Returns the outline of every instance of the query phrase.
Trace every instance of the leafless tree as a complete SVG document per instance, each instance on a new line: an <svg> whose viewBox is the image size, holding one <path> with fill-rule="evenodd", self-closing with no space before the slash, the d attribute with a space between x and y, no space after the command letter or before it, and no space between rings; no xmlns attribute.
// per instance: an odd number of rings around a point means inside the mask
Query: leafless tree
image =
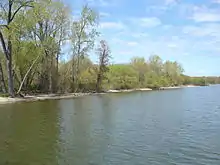
<svg viewBox="0 0 220 165"><path fill-rule="evenodd" d="M101 92L101 89L102 81L104 78L105 74L108 70L109 61L111 57L110 52L111 54L110 49L106 41L105 40L101 40L100 43L99 47L97 49L97 53L99 57L99 66L97 74L96 89L97 92Z"/></svg>

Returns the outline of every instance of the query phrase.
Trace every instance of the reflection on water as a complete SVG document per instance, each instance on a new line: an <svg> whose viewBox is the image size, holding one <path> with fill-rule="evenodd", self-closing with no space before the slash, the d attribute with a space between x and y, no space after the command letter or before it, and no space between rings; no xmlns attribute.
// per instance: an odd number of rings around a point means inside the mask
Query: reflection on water
<svg viewBox="0 0 220 165"><path fill-rule="evenodd" d="M56 154L57 143L56 142L59 135L58 118L58 114L56 102L41 102L37 103L30 103L14 104L8 105L4 107L0 107L0 164L16 164L27 165L31 163L36 164L56 164L57 160L56 159L57 152Z"/></svg>
<svg viewBox="0 0 220 165"><path fill-rule="evenodd" d="M205 164L220 165L220 103L218 97L220 90L220 86L212 86L214 87L193 88L165 91L139 92L124 94L114 94L95 96L90 96L82 98L65 100L15 104L0 106L0 164L10 164L27 165L31 164L56 165L76 164L85 165L97 165L110 164L131 165L135 164L139 165L154 164L164 165L177 164L190 164L195 165Z"/></svg>

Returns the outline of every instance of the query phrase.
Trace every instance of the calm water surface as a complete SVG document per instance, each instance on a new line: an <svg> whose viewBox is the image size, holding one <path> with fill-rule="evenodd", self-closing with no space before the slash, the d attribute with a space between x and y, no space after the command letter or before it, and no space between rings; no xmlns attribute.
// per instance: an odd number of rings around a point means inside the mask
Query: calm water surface
<svg viewBox="0 0 220 165"><path fill-rule="evenodd" d="M220 165L220 86L211 86L209 87L203 87L189 88L166 91L141 92L122 94L111 94L96 96L90 96L82 98L65 100L28 103L22 103L6 105L0 105L0 164L3 165L149 165Z"/></svg>

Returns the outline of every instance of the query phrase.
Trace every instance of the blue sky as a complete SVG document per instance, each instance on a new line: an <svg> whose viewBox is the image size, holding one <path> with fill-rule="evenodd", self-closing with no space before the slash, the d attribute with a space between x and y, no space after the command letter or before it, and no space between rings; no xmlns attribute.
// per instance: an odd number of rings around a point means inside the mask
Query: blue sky
<svg viewBox="0 0 220 165"><path fill-rule="evenodd" d="M155 54L159 55L164 60L175 60L183 65L186 74L199 76L204 75L216 75L220 76L220 10L220 0L63 0L71 6L75 13L79 11L83 4L88 3L89 5L100 13L100 19L99 30L101 33L101 38L105 39L110 45L114 63L125 63L130 61L131 57L136 56L142 56L147 59L150 55ZM91 58L95 61L95 57L92 54Z"/></svg>

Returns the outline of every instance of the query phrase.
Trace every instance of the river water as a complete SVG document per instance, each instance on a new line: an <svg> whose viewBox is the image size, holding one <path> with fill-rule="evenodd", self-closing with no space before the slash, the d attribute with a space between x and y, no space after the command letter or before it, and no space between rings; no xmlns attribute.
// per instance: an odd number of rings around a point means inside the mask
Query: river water
<svg viewBox="0 0 220 165"><path fill-rule="evenodd" d="M119 94L111 94L91 96L87 96L82 98L63 100L35 102L31 103L20 103L4 105L0 105L0 164L3 165L149 165L220 165L220 86L211 86L209 87L200 87L179 89L163 91L139 92Z"/></svg>

